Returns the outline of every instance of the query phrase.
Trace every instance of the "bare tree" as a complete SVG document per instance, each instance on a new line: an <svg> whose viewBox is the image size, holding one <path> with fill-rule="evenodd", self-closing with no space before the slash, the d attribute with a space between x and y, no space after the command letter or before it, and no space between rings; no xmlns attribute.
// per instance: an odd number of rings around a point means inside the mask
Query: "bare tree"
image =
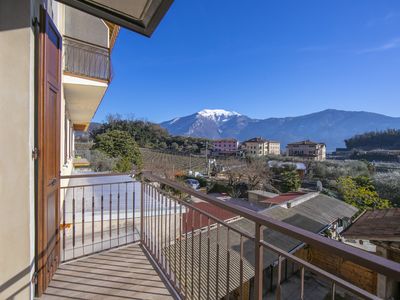
<svg viewBox="0 0 400 300"><path fill-rule="evenodd" d="M243 170L243 175L244 173L245 180L248 185L249 189L261 188L263 187L270 182L271 178L271 177L268 166L264 160L256 159L258 160L253 160L247 163Z"/></svg>
<svg viewBox="0 0 400 300"><path fill-rule="evenodd" d="M251 160L242 165L233 166L226 171L226 175L228 179L228 185L231 189L231 197L239 197L243 195L243 191L249 189L254 189L258 188L262 189L270 184L271 178L270 172L268 167L265 161L261 160Z"/></svg>

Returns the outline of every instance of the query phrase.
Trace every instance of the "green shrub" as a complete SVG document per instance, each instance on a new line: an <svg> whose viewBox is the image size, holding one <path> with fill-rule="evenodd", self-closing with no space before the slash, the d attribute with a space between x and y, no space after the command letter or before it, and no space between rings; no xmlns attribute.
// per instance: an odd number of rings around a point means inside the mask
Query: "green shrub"
<svg viewBox="0 0 400 300"><path fill-rule="evenodd" d="M121 172L127 172L132 170L135 165L139 170L142 165L142 159L140 151L136 143L129 133L124 131L116 130L112 130L96 136L95 143L93 148L98 150L117 160L115 167L115 170Z"/></svg>

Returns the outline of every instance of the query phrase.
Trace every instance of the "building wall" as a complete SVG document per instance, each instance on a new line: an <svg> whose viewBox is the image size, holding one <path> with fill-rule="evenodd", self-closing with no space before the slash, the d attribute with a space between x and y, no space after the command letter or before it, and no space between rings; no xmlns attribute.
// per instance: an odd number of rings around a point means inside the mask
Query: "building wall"
<svg viewBox="0 0 400 300"><path fill-rule="evenodd" d="M0 212L0 299L31 299L34 294L34 287L31 283L34 271L35 241L35 163L32 157L32 151L35 145L35 77L37 69L35 65L35 29L32 24L33 17L39 18L40 4L44 4L61 33L63 29L63 5L51 0L0 0L0 43L1 47L0 64L0 89L1 93L0 104L0 137L3 142L0 159L0 193L2 197L2 208ZM70 158L67 164L64 163L64 127L65 101L62 95L61 146L61 169L64 174L70 174L72 170L72 163ZM70 130L67 143L71 141L72 132ZM68 155L72 154L70 149Z"/></svg>
<svg viewBox="0 0 400 300"><path fill-rule="evenodd" d="M109 47L108 27L106 25L102 20L70 7L65 6L65 35L71 37L87 42L104 47Z"/></svg>
<svg viewBox="0 0 400 300"><path fill-rule="evenodd" d="M258 157L263 156L268 154L268 143L249 142L246 142L245 146L246 148L246 152L248 155Z"/></svg>
<svg viewBox="0 0 400 300"><path fill-rule="evenodd" d="M326 158L326 146L322 144L311 145L305 144L304 145L300 144L296 145L297 144L290 145L290 143L287 147L288 153L289 156L293 156L304 157L312 158L319 161L327 159Z"/></svg>
<svg viewBox="0 0 400 300"><path fill-rule="evenodd" d="M267 141L263 143L261 142L246 142L245 144L245 148L248 155L253 156L259 157L269 155L280 155L280 143L279 143Z"/></svg>
<svg viewBox="0 0 400 300"><path fill-rule="evenodd" d="M377 294L379 298L386 299L399 299L400 295L400 282L388 277L378 273L377 282ZM398 262L400 262L400 255L398 252L394 252L393 249L387 249L385 244L385 248L378 244L376 251L376 254L382 257Z"/></svg>
<svg viewBox="0 0 400 300"><path fill-rule="evenodd" d="M352 262L344 260L340 257L314 247L309 246L298 251L295 255L329 272L338 276L371 293L376 294L377 290L377 273L373 271L358 265Z"/></svg>
<svg viewBox="0 0 400 300"><path fill-rule="evenodd" d="M213 150L217 152L232 153L236 152L238 149L238 141L234 140L218 140L213 142Z"/></svg>
<svg viewBox="0 0 400 300"><path fill-rule="evenodd" d="M34 29L32 25L32 16L38 16L38 1L24 0L0 0L0 43L1 47L0 56L0 124L1 152L0 161L0 192L1 198L0 221L0 285L2 289L0 293L0 299L5 299L9 297L16 299L29 299L32 295L33 289L30 283L34 270L35 237L34 180L34 161L32 157L32 151L34 147L34 110L35 106L34 57Z"/></svg>
<svg viewBox="0 0 400 300"><path fill-rule="evenodd" d="M268 150L269 154L274 155L280 155L280 143L274 142L269 142L269 146Z"/></svg>

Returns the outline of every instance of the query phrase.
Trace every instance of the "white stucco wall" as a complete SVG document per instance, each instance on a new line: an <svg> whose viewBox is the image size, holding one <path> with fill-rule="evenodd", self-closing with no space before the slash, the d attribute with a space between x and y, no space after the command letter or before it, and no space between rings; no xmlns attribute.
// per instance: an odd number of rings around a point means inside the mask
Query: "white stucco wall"
<svg viewBox="0 0 400 300"><path fill-rule="evenodd" d="M32 280L34 271L35 243L35 162L31 155L35 145L35 88L37 84L35 80L37 69L35 65L35 28L32 22L35 17L39 18L40 4L44 4L62 35L65 27L64 16L65 6L53 0L0 0L0 148L0 270L0 299L31 299L34 294L34 286ZM69 139L65 146L64 131L65 103L63 87L62 88L61 153L61 171L64 176L72 173L72 158L65 165L64 156L64 148L68 147ZM73 152L68 154L73 157Z"/></svg>
<svg viewBox="0 0 400 300"><path fill-rule="evenodd" d="M0 201L1 205L0 214L0 284L1 288L0 299L5 299L13 295L17 299L29 299L32 295L33 290L30 284L33 269L35 237L34 198L34 162L31 155L34 144L34 36L31 25L32 17L37 10L37 6L29 0L0 0L0 7L0 133L1 144L0 167Z"/></svg>

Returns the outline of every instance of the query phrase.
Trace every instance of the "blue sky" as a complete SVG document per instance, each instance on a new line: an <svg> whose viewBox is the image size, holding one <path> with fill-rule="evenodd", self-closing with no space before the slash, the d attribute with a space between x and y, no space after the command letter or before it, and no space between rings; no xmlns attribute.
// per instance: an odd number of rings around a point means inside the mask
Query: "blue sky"
<svg viewBox="0 0 400 300"><path fill-rule="evenodd" d="M337 0L333 1L311 0L253 0L249 1L229 0L176 0L151 39L126 30L121 31L112 54L114 78L95 116L94 121L102 121L108 113L119 113L125 116L159 122L176 117L190 114L205 108L222 108L239 112L255 118L295 116L330 108L349 110L364 110L400 117L400 0Z"/></svg>

